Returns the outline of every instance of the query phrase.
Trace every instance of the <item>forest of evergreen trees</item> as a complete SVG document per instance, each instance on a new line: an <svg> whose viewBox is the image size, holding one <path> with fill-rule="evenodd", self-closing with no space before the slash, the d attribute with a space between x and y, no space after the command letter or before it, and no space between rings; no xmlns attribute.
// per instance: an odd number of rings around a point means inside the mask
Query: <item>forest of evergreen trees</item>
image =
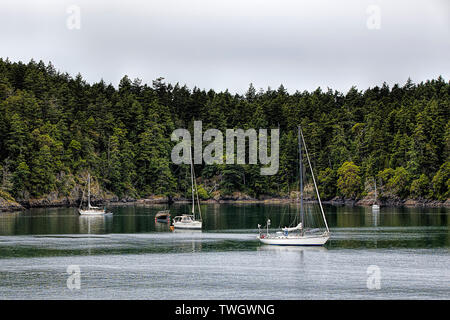
<svg viewBox="0 0 450 320"><path fill-rule="evenodd" d="M372 189L375 178L383 197L445 200L450 197L450 84L441 77L417 84L409 80L403 85L394 85L391 89L385 84L362 91L354 87L345 93L331 90L298 91L290 95L282 85L278 89L256 90L251 84L245 95L167 84L160 77L150 85L123 77L117 88L104 82L89 84L79 74L74 77L58 71L49 63L31 61L27 64L0 59L0 159L1 197L12 197L18 200L43 197L56 190L59 196L68 196L75 186L84 183L84 175L88 170L103 188L120 197L146 198L151 195L184 196L189 193L189 166L172 164L170 154L175 143L169 139L175 128L193 128L193 120L203 120L203 129L216 128L225 132L225 128L280 128L280 168L275 176L261 176L258 165L195 165L200 197L226 196L239 192L255 197L266 196L288 196L292 190L298 190L297 124L301 124L324 199L336 197L362 198Z"/></svg>

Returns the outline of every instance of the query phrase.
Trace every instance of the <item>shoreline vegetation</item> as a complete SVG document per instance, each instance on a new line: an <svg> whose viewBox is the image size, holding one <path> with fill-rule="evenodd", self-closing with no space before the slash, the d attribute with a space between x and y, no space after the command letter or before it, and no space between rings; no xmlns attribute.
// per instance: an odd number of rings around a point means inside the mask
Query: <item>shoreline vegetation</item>
<svg viewBox="0 0 450 320"><path fill-rule="evenodd" d="M353 87L346 92L331 90L297 91L291 93L281 84L278 89L255 89L251 83L245 94L188 87L184 85L167 83L159 77L150 84L124 76L117 87L103 82L87 83L80 74L73 76L59 71L50 63L31 61L26 63L0 59L0 211L35 207L78 206L89 172L94 203L101 199L106 203L151 203L157 201L178 202L190 196L190 165L177 165L171 162L171 153L177 142L170 140L174 129L184 128L194 133L194 121L202 121L203 131L214 129L224 132L228 129L279 129L279 166L276 175L260 175L261 164L202 164L194 164L198 195L203 202L295 202L299 174L297 126L301 125L315 173L320 196L324 203L360 205L372 205L376 185L378 205L407 205L448 206L450 197L450 83L441 77L416 83L409 78L404 85L395 84L391 87L385 84L362 90ZM314 184L305 180L304 197L315 200ZM202 149L210 145L205 142Z"/></svg>
<svg viewBox="0 0 450 320"><path fill-rule="evenodd" d="M73 199L64 198L60 199L57 198L52 200L48 198L38 199L33 199L26 202L19 203L14 200L6 200L0 197L0 212L23 211L32 208L47 208L70 207L77 207L79 204L79 200L73 201ZM200 200L200 204L278 204L297 203L297 192L293 192L290 197L265 197L257 199L238 193L233 196L229 196L222 198ZM140 199L128 198L119 199L114 196L106 200L92 199L93 205L103 206L148 205L184 203L190 204L192 199L181 197L170 198L163 196L158 196ZM383 207L443 207L450 208L450 199L444 201L425 199L398 199L393 198L382 201L378 201L378 204ZM370 207L373 203L373 197L368 197L361 199L347 199L335 197L334 199L322 201L325 204L340 206L344 205L349 206L359 206ZM310 198L304 200L304 203L317 203L316 199Z"/></svg>

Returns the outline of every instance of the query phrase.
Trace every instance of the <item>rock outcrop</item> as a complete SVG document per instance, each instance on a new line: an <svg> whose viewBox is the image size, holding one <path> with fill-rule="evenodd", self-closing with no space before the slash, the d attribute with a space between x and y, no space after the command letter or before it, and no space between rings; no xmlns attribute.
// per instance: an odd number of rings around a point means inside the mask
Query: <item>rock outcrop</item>
<svg viewBox="0 0 450 320"><path fill-rule="evenodd" d="M23 206L16 202L14 198L7 193L3 191L0 191L0 212L3 211L11 211L24 210Z"/></svg>

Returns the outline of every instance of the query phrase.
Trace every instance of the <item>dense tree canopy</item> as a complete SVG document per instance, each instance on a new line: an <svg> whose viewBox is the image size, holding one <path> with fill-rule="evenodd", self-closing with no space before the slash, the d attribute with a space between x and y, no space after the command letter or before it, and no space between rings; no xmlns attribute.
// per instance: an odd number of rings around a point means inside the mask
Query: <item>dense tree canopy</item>
<svg viewBox="0 0 450 320"><path fill-rule="evenodd" d="M207 198L219 193L225 195L238 191L254 196L267 195L288 195L291 190L298 190L298 166L296 128L301 123L315 171L321 184L320 190L325 199L337 196L360 197L369 181L379 180L380 191L404 198L409 197L443 199L449 198L450 170L450 85L442 78L415 84L409 79L403 86L395 85L390 89L386 84L361 91L354 87L346 93L320 89L289 94L282 85L277 89L257 90L251 85L244 95L168 84L161 78L156 79L151 86L124 76L117 88L102 81L90 85L79 74L74 77L57 71L50 62L47 66L43 62L15 63L0 59L0 158L1 190L10 194L17 199L45 196L51 192L68 195L73 184L80 183L81 174L89 170L103 188L121 196L143 197L154 194L162 195L189 194L189 168L185 165L173 165L169 155L174 144L169 137L175 128L188 128L192 132L194 120L203 120L203 130L214 128L222 130L229 128L280 128L280 169L275 176L260 176L258 165L196 165L195 169L202 192L202 198Z"/></svg>

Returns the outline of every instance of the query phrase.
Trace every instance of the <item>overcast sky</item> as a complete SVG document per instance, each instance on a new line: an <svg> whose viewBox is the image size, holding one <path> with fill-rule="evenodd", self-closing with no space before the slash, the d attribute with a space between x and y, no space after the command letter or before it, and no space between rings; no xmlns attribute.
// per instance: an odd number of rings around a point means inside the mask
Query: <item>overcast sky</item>
<svg viewBox="0 0 450 320"><path fill-rule="evenodd" d="M0 0L0 57L27 62L32 58L37 61L51 62L61 71L76 75L79 71L88 82L93 83L102 79L116 86L125 73L132 79L137 77L150 84L153 79L163 76L168 82L215 89L243 93L251 82L257 88L277 87L282 83L290 92L329 87L346 92L353 84L362 90L386 82L390 85L397 83L404 84L409 76L415 83L442 75L448 82L450 75L450 0L412 1L353 0L343 1L332 0L312 1L286 0L208 0L88 1ZM74 22L77 15L66 10L75 4L80 10L80 29Z"/></svg>

